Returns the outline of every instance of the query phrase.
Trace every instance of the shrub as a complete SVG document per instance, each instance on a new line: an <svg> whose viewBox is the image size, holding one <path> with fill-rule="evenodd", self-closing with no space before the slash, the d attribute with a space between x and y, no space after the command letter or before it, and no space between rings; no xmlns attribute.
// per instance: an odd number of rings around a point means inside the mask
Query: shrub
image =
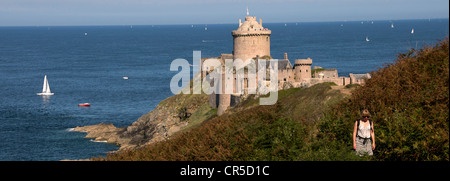
<svg viewBox="0 0 450 181"><path fill-rule="evenodd" d="M449 56L448 37L433 47L426 47L420 50L412 50L404 54L400 54L394 64L390 64L372 73L372 78L368 80L364 86L360 86L355 89L350 99L335 106L322 120L319 126L321 137L331 141L341 141L348 144L352 144L352 130L355 120L360 118L359 113L361 109L366 108L371 111L375 132L377 147L375 151L375 159L380 160L449 160L449 115L448 105L449 101Z"/></svg>

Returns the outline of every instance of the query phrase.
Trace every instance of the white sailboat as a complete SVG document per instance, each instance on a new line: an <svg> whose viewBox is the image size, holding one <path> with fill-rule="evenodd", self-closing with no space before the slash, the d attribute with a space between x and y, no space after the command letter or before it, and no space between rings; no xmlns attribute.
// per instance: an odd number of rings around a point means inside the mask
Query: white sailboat
<svg viewBox="0 0 450 181"><path fill-rule="evenodd" d="M43 96L50 95L54 95L54 93L51 93L49 85L46 74L44 78L43 88L41 93L37 93L37 95L41 95Z"/></svg>
<svg viewBox="0 0 450 181"><path fill-rule="evenodd" d="M394 28L394 24L392 22L391 27L392 28Z"/></svg>
<svg viewBox="0 0 450 181"><path fill-rule="evenodd" d="M366 42L367 42L371 41L367 38L369 37L366 37Z"/></svg>
<svg viewBox="0 0 450 181"><path fill-rule="evenodd" d="M411 34L414 34L414 28L411 30Z"/></svg>

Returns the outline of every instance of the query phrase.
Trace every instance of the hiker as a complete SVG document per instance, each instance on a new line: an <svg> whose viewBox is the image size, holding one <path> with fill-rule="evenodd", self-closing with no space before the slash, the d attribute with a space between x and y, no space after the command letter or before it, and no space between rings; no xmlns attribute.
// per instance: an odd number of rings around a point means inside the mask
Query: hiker
<svg viewBox="0 0 450 181"><path fill-rule="evenodd" d="M355 122L353 134L353 149L355 149L357 155L361 156L367 153L370 156L374 155L373 154L373 150L375 149L375 136L374 131L373 122L369 119L371 115L369 111L367 109L363 109L361 113L362 119L360 119Z"/></svg>

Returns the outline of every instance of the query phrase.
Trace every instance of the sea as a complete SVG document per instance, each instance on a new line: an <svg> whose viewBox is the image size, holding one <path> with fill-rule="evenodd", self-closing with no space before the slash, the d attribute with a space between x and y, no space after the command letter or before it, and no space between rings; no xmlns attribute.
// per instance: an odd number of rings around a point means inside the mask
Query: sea
<svg viewBox="0 0 450 181"><path fill-rule="evenodd" d="M64 159L76 160L104 156L109 152L117 150L118 146L110 143L96 142L89 138L85 138L86 133L72 131L74 127L106 123L111 123L118 127L129 126L141 116L153 110L159 102L173 95L170 89L170 81L177 71L170 71L170 63L177 58L185 59L192 63L193 51L201 51L202 57L216 57L223 53L232 53L233 43L231 31L238 28L238 23L232 24L137 25L103 26L46 26L0 27L0 161L56 161ZM420 20L353 21L331 22L311 22L267 23L263 25L271 30L271 56L275 59L281 59L286 52L292 65L296 59L312 58L314 66L337 69L340 76L346 76L350 73L368 73L394 62L399 54L408 52L411 48L418 49L424 46L431 46L449 35L449 19L426 19ZM45 75L47 76L53 96L39 96L35 94L41 92ZM91 107L79 107L78 103L90 103Z"/></svg>

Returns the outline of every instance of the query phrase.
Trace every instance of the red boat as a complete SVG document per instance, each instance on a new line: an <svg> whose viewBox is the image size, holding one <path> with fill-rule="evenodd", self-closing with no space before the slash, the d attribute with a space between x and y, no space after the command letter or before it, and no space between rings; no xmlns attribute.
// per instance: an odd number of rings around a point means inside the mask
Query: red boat
<svg viewBox="0 0 450 181"><path fill-rule="evenodd" d="M90 103L84 103L82 104L78 104L78 106L83 107L89 107L90 105Z"/></svg>

